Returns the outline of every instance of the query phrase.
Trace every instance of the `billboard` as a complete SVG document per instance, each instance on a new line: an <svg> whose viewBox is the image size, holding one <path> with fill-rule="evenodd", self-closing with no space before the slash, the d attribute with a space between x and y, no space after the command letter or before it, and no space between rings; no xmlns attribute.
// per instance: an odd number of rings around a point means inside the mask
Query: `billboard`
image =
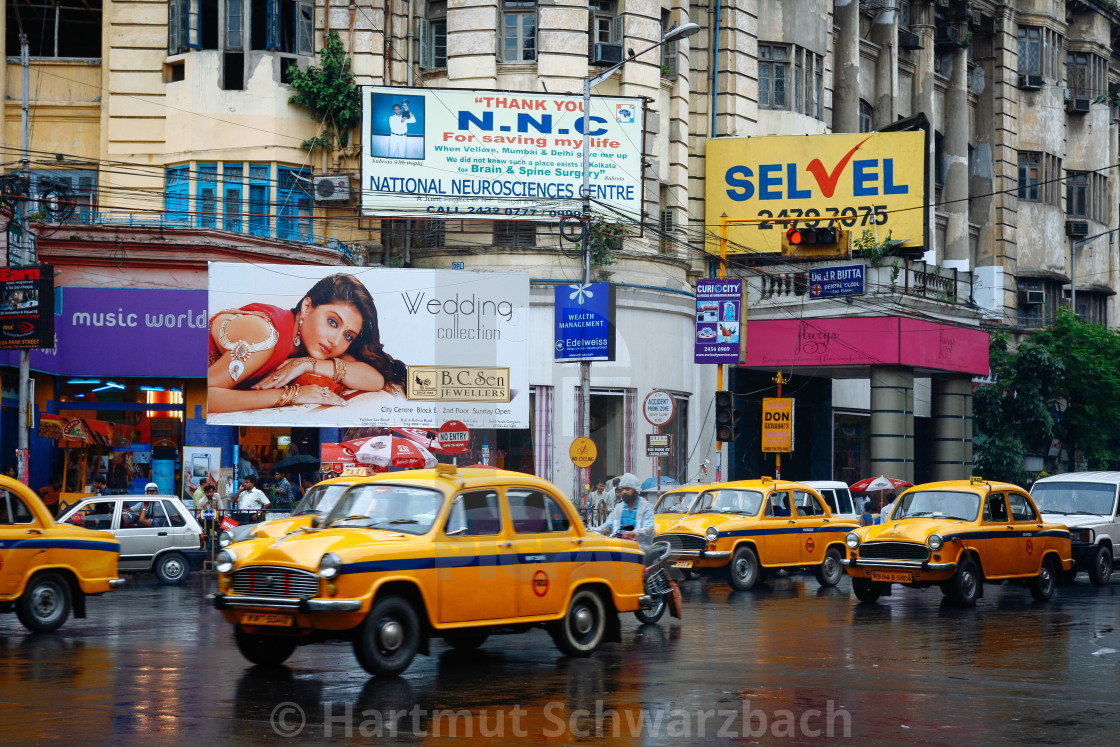
<svg viewBox="0 0 1120 747"><path fill-rule="evenodd" d="M794 451L794 434L793 430L794 410L794 398L763 398L762 413L761 451L765 453L788 453Z"/></svg>
<svg viewBox="0 0 1120 747"><path fill-rule="evenodd" d="M742 360L746 328L745 321L744 285L742 279L699 279L696 288L696 313L694 363L739 364Z"/></svg>
<svg viewBox="0 0 1120 747"><path fill-rule="evenodd" d="M608 282L559 285L554 288L554 358L555 362L588 361L613 361L615 357L615 299L614 286Z"/></svg>
<svg viewBox="0 0 1120 747"><path fill-rule="evenodd" d="M209 267L208 425L338 427L437 427L452 418L472 428L527 428L529 420L529 280L526 273L211 263Z"/></svg>
<svg viewBox="0 0 1120 747"><path fill-rule="evenodd" d="M581 96L491 91L366 86L362 88L362 211L368 215L389 217L472 218L551 221L581 213L583 105ZM589 167L592 210L609 218L641 219L641 169L644 133L644 102L638 98L594 97L591 104L589 133L590 157Z"/></svg>
<svg viewBox="0 0 1120 747"><path fill-rule="evenodd" d="M54 268L49 263L19 267L0 267L0 350L53 348L55 344L54 313Z"/></svg>
<svg viewBox="0 0 1120 747"><path fill-rule="evenodd" d="M723 213L729 218L727 253L781 252L784 232L793 227L836 227L859 239L867 229L881 242L889 234L904 246L915 247L924 245L926 165L925 132L865 133L804 136L775 136L712 139L707 142L706 224L719 227Z"/></svg>

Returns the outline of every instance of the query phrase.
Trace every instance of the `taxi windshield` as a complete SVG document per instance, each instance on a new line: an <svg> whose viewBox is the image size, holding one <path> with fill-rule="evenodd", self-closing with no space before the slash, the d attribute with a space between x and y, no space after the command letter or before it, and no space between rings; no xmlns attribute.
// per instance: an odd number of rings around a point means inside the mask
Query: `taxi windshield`
<svg viewBox="0 0 1120 747"><path fill-rule="evenodd" d="M655 514L682 514L687 513L689 507L696 496L696 493L690 492L670 492L663 495L657 502L654 511Z"/></svg>
<svg viewBox="0 0 1120 747"><path fill-rule="evenodd" d="M328 485L318 485L310 488L293 511L291 515L329 514L340 498L350 486L349 484L330 484Z"/></svg>
<svg viewBox="0 0 1120 747"><path fill-rule="evenodd" d="M1035 484L1031 492L1032 497L1041 512L1070 515L1112 515L1115 501L1116 489L1115 485L1104 483L1091 483L1076 481L1056 481Z"/></svg>
<svg viewBox="0 0 1120 747"><path fill-rule="evenodd" d="M707 490L693 507L691 514L708 513L724 513L746 515L756 515L761 507L763 497L761 492L752 490L727 489Z"/></svg>
<svg viewBox="0 0 1120 747"><path fill-rule="evenodd" d="M445 499L444 493L434 489L409 486L382 484L367 484L353 487L344 494L325 521L325 525L350 526L383 529L418 535L426 533L431 527Z"/></svg>
<svg viewBox="0 0 1120 747"><path fill-rule="evenodd" d="M979 515L980 498L976 493L944 490L921 490L907 492L900 499L891 516L891 521L906 518L933 518L975 521Z"/></svg>

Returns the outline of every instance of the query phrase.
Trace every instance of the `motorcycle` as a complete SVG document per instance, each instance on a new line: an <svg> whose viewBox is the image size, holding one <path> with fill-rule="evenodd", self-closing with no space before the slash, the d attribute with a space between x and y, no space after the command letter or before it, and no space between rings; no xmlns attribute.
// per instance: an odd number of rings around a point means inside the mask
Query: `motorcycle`
<svg viewBox="0 0 1120 747"><path fill-rule="evenodd" d="M672 618L681 619L682 600L679 588L671 576L672 571L667 561L671 549L667 542L659 542L645 550L643 562L643 582L645 594L651 601L633 612L642 624L656 624L668 609ZM620 532L611 536L618 537L622 536Z"/></svg>

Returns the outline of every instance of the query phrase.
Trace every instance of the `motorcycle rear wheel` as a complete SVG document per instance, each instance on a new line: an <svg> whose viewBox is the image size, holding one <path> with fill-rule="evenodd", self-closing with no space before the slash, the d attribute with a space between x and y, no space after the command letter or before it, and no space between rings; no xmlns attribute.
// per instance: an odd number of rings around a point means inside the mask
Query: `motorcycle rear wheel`
<svg viewBox="0 0 1120 747"><path fill-rule="evenodd" d="M653 605L647 608L640 608L634 611L635 616L642 624L656 624L663 616L668 606L667 602L664 596L658 596Z"/></svg>

